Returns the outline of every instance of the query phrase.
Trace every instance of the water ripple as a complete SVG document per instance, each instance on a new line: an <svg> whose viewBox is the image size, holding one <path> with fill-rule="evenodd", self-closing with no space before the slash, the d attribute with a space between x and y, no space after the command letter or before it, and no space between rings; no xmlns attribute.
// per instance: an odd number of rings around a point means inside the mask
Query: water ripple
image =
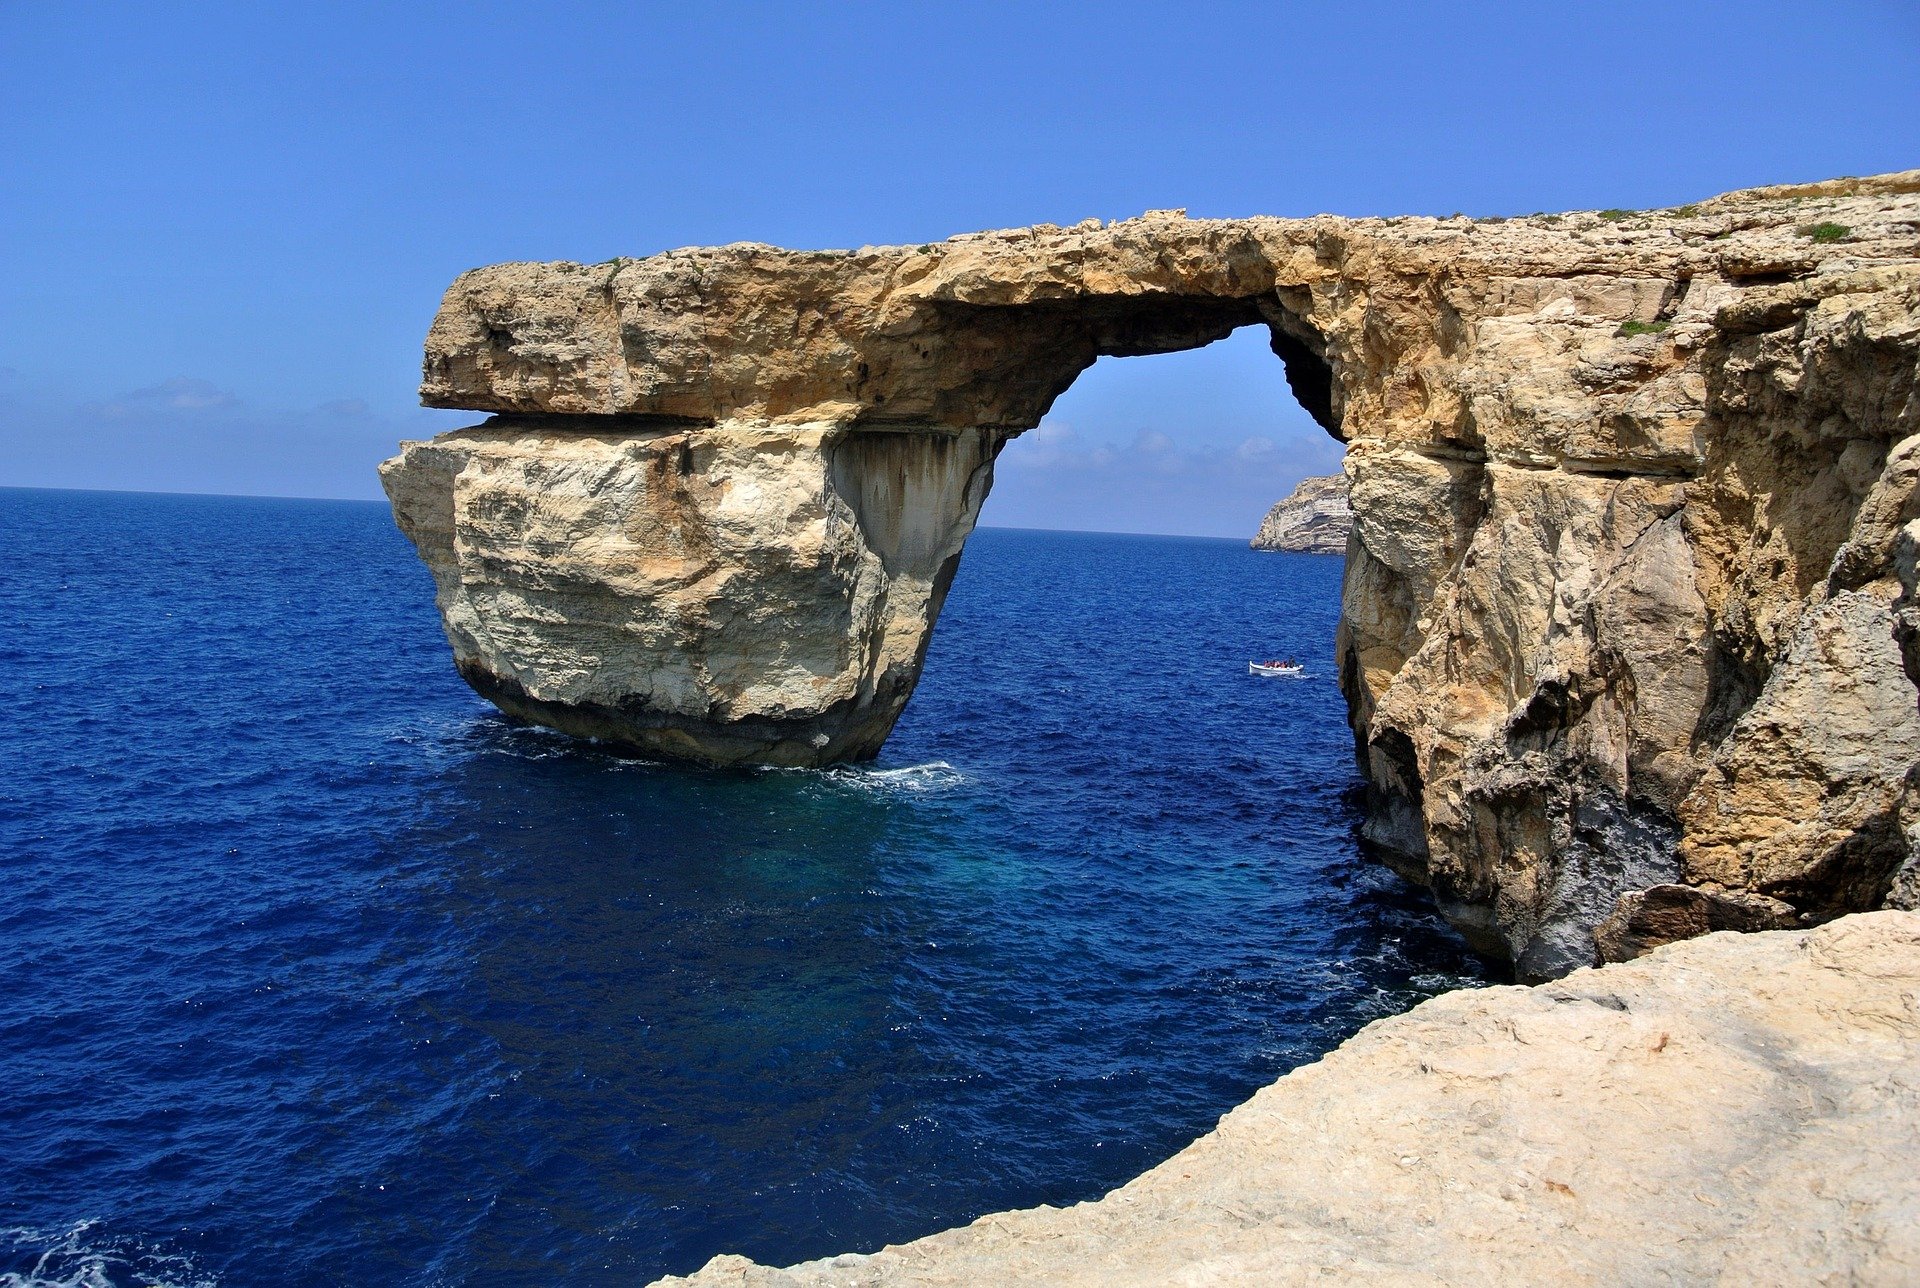
<svg viewBox="0 0 1920 1288"><path fill-rule="evenodd" d="M1235 543L984 531L970 545L913 706L879 763L824 771L692 772L621 757L500 718L452 675L424 573L379 506L0 491L0 631L15 700L0 745L0 1286L631 1283L733 1250L780 1262L909 1238L1001 1207L1089 1199L1184 1145L1257 1087L1377 1017L1484 974L1414 893L1355 853L1350 739L1330 680L1249 678L1244 659L1290 652L1330 677L1338 560L1253 554Z"/></svg>

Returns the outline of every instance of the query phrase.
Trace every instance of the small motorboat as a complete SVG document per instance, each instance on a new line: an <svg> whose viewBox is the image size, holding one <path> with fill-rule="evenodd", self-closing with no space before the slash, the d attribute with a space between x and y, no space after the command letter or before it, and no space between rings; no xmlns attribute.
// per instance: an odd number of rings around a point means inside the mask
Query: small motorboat
<svg viewBox="0 0 1920 1288"><path fill-rule="evenodd" d="M1249 661L1248 666L1250 675L1274 677L1279 676L1297 676L1303 672L1303 664L1281 661L1273 661L1261 662Z"/></svg>

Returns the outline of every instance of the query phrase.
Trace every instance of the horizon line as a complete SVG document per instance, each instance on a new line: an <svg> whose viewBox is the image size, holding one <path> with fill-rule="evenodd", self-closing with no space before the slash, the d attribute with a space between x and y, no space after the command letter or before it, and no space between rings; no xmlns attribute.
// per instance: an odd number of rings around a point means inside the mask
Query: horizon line
<svg viewBox="0 0 1920 1288"><path fill-rule="evenodd" d="M57 486L0 483L0 491L45 491L132 496L153 496L237 500L285 500L385 506L391 504L384 499L277 493L234 493L147 489ZM1043 532L1086 535L1105 535L1229 541L1251 541L1251 537L1184 532L1144 532L1131 530L1034 527L1030 525L977 523L974 531Z"/></svg>

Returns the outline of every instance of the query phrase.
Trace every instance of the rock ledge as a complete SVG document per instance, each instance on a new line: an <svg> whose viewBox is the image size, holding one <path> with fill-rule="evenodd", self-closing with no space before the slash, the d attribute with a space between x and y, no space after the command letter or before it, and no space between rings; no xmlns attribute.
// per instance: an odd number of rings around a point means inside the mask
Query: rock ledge
<svg viewBox="0 0 1920 1288"><path fill-rule="evenodd" d="M1849 916L1812 931L1716 934L1663 948L1634 963L1580 971L1550 985L1457 991L1370 1026L1320 1062L1294 1071L1224 1117L1215 1132L1103 1199L1070 1208L1005 1212L869 1256L846 1255L776 1271L727 1255L673 1284L773 1288L831 1285L1366 1283L1402 1285L1731 1283L1920 1283L1920 914L1890 911Z"/></svg>

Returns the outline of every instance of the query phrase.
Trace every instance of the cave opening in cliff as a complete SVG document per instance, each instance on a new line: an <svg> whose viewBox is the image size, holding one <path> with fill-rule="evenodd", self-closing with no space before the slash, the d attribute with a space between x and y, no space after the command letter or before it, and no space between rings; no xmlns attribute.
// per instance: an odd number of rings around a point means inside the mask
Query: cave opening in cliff
<svg viewBox="0 0 1920 1288"><path fill-rule="evenodd" d="M1305 477L1339 473L1344 447L1331 433L1331 376L1325 362L1300 342L1253 319L1212 343L1172 352L1101 358L1060 395L1038 427L1010 442L997 461L995 485L981 516L983 524L994 526L1251 538L1270 508Z"/></svg>

